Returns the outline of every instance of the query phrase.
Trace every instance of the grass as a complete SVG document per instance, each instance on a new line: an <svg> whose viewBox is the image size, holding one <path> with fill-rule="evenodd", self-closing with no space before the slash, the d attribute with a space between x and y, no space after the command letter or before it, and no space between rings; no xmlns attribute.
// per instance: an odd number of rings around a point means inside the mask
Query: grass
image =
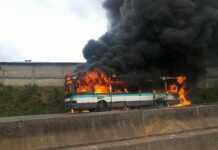
<svg viewBox="0 0 218 150"><path fill-rule="evenodd" d="M0 85L0 117L7 116L33 115L39 114L43 114L60 113L65 112L64 107L64 91L63 87L48 87L28 86L18 87L6 86ZM213 87L215 88L203 89L196 89L190 93L192 94L190 97L194 105L195 104L207 104L218 103L218 87Z"/></svg>
<svg viewBox="0 0 218 150"><path fill-rule="evenodd" d="M215 88L209 88L199 89L195 89L192 93L191 99L194 104L207 104L218 103L218 87L213 87Z"/></svg>
<svg viewBox="0 0 218 150"><path fill-rule="evenodd" d="M63 88L59 87L42 87L32 86L16 87L6 86L0 85L0 117L5 116L10 116L27 115L42 114L55 113L59 113L64 112L64 95Z"/></svg>

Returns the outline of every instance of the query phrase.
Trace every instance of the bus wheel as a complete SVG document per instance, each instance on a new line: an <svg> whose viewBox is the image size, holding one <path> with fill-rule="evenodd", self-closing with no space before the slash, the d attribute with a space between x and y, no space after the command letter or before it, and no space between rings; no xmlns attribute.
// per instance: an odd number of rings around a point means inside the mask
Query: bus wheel
<svg viewBox="0 0 218 150"><path fill-rule="evenodd" d="M97 104L96 111L99 112L107 111L108 110L107 107L107 103L104 101L99 101Z"/></svg>
<svg viewBox="0 0 218 150"><path fill-rule="evenodd" d="M167 102L165 100L161 99L157 99L154 103L155 106L160 107L166 107L167 106Z"/></svg>
<svg viewBox="0 0 218 150"><path fill-rule="evenodd" d="M128 105L126 104L128 103L125 103L123 109L124 111L128 111L129 109Z"/></svg>
<svg viewBox="0 0 218 150"><path fill-rule="evenodd" d="M89 112L95 112L95 109L89 109Z"/></svg>

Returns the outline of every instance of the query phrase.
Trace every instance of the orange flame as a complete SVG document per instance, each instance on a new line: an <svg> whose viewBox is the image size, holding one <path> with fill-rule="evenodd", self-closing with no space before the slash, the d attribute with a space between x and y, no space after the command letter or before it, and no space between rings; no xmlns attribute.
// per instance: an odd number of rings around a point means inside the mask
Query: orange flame
<svg viewBox="0 0 218 150"><path fill-rule="evenodd" d="M191 101L186 97L187 93L185 87L185 82L187 79L187 77L185 76L179 76L175 79L177 79L177 82L180 86L180 88L178 92L180 103L181 104L176 105L176 107L180 107L187 106L191 105Z"/></svg>
<svg viewBox="0 0 218 150"><path fill-rule="evenodd" d="M167 90L169 91L167 92L173 93L177 93L178 91L177 85L175 84L173 84L169 86Z"/></svg>
<svg viewBox="0 0 218 150"><path fill-rule="evenodd" d="M87 72L80 76L79 80L77 82L77 93L94 93L98 94L109 93L111 88L110 85L111 81L109 77L103 72L97 69L94 69Z"/></svg>
<svg viewBox="0 0 218 150"><path fill-rule="evenodd" d="M109 86L101 85L95 85L94 88L94 90L96 94L109 93L110 91L111 90L107 87Z"/></svg>

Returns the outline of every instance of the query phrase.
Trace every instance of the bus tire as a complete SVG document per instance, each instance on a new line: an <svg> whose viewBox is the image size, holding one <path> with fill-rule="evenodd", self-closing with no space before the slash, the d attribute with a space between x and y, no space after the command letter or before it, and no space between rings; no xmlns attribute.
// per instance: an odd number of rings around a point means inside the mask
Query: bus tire
<svg viewBox="0 0 218 150"><path fill-rule="evenodd" d="M89 112L95 112L97 110L93 109L89 109Z"/></svg>
<svg viewBox="0 0 218 150"><path fill-rule="evenodd" d="M97 103L96 110L98 112L103 112L108 110L108 107L106 102L104 101L100 101Z"/></svg>
<svg viewBox="0 0 218 150"><path fill-rule="evenodd" d="M127 102L125 102L124 105L123 109L124 111L128 111L129 109L128 104L127 106Z"/></svg>
<svg viewBox="0 0 218 150"><path fill-rule="evenodd" d="M154 106L159 107L166 107L167 106L167 102L163 99L156 99L154 103Z"/></svg>

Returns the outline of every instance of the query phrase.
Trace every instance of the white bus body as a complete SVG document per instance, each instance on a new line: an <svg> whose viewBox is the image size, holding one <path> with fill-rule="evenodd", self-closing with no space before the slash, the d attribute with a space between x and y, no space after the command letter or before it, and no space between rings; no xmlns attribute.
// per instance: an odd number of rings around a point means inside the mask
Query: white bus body
<svg viewBox="0 0 218 150"><path fill-rule="evenodd" d="M65 99L65 107L66 109L85 110L83 109L90 110L95 110L99 108L103 110L104 109L122 107L136 107L157 106L166 106L178 103L178 99L176 95L171 94L167 93L141 93L131 94L128 93L124 94L91 94L77 95L73 95L70 97Z"/></svg>

